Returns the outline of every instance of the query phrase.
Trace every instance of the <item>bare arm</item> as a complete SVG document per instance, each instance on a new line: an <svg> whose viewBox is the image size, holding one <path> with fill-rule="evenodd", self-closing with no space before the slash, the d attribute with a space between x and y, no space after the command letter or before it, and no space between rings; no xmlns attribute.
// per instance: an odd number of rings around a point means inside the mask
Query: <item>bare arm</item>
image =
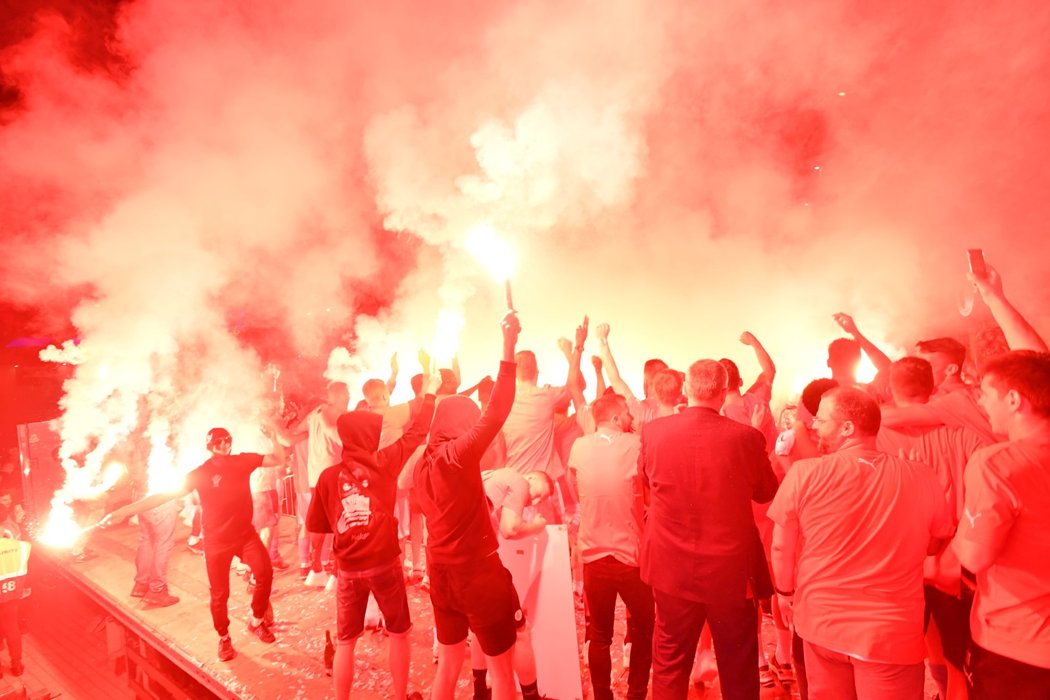
<svg viewBox="0 0 1050 700"><path fill-rule="evenodd" d="M546 522L542 515L537 515L533 521L526 522L522 519L521 514L510 508L505 507L501 508L500 519L500 532L503 537L507 539L519 539L536 533L545 529Z"/></svg>
<svg viewBox="0 0 1050 700"><path fill-rule="evenodd" d="M879 372L888 371L892 364L892 360L859 331L852 317L844 313L836 313L833 317L843 330L857 342Z"/></svg>
<svg viewBox="0 0 1050 700"><path fill-rule="evenodd" d="M152 494L141 499L121 507L104 516L99 524L103 528L124 520L130 517L157 507L177 498L184 496L190 491L184 486L175 492L167 492Z"/></svg>
<svg viewBox="0 0 1050 700"><path fill-rule="evenodd" d="M1003 333L1011 350L1032 350L1038 352L1050 352L1046 343L1019 311L1008 301L1003 292L1001 278L995 269L988 266L988 276L979 278L970 273L968 277L977 289Z"/></svg>
<svg viewBox="0 0 1050 700"><path fill-rule="evenodd" d="M264 427L263 433L270 438L274 448L272 453L263 456L261 466L281 466L285 464L287 456L286 449L282 443L277 437L276 433L272 427Z"/></svg>
<svg viewBox="0 0 1050 700"><path fill-rule="evenodd" d="M394 352L391 357L390 365L391 373L389 378L386 383L388 392L393 393L396 386L397 378L399 371L399 367L396 352Z"/></svg>
<svg viewBox="0 0 1050 700"><path fill-rule="evenodd" d="M608 339L610 328L608 324L600 324L597 328L596 332L598 336L600 345L600 357L608 375L609 381L615 392L629 399L636 399L633 393L623 380L620 374L616 363L613 357L609 346Z"/></svg>
<svg viewBox="0 0 1050 700"><path fill-rule="evenodd" d="M786 527L779 524L774 525L770 554L771 558L771 567L776 589L781 603L780 610L786 624L791 625L792 621L792 601L795 589L798 530L796 526Z"/></svg>
<svg viewBox="0 0 1050 700"><path fill-rule="evenodd" d="M740 341L744 344L750 346L754 352L760 367L761 373L755 382L755 386L761 383L771 386L775 377L776 371L775 365L771 357L758 339L751 332L745 332L740 336Z"/></svg>
<svg viewBox="0 0 1050 700"><path fill-rule="evenodd" d="M600 398L605 394L606 388L605 375L604 377L602 361L600 357L596 355L592 355L591 360L596 376L596 392L595 397L596 399Z"/></svg>

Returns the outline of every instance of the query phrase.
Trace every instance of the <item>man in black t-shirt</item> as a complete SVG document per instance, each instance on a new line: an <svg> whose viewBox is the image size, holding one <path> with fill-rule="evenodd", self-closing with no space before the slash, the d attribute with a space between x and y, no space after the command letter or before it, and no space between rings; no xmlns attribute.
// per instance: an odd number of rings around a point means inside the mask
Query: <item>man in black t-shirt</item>
<svg viewBox="0 0 1050 700"><path fill-rule="evenodd" d="M383 416L365 409L342 414L335 422L342 445L342 461L324 470L319 477L306 519L306 527L311 536L322 537L321 533L334 533L333 550L337 568L337 638L333 672L337 700L348 700L352 688L355 644L363 631L369 593L373 594L383 615L390 638L389 658L394 698L406 699L409 671L411 621L400 556L397 521L394 514L398 477L407 460L426 438L434 411L435 392L441 377L426 377L426 392L414 422L399 439L379 450ZM320 563L320 547L314 549L314 564ZM408 698L423 698L418 692Z"/></svg>
<svg viewBox="0 0 1050 700"><path fill-rule="evenodd" d="M231 454L232 436L225 428L215 428L208 432L208 449L213 455L199 467L187 474L183 488L177 492L153 494L116 510L105 517L100 524L104 526L120 521L196 490L200 498L204 531L208 534L204 541L204 552L210 591L210 606L214 626L220 637L218 654L221 661L231 660L236 655L229 636L228 600L229 596L229 573L233 557L237 556L250 567L256 579L247 628L263 642L270 643L276 641L271 629L272 613L269 599L272 586L273 571L268 554L252 525L252 500L249 481L251 472L258 467L284 464L285 448L266 430L275 447L274 454L264 455L252 453Z"/></svg>

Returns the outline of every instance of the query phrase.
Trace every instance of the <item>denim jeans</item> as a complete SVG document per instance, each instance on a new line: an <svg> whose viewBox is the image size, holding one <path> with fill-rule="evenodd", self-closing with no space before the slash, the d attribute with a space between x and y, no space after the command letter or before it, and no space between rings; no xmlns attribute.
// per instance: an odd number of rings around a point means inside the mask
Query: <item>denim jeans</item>
<svg viewBox="0 0 1050 700"><path fill-rule="evenodd" d="M135 583L148 586L149 591L156 593L167 591L167 582L166 577L169 558L174 545L174 533L180 506L179 501L174 500L138 515L140 538L135 560L136 566Z"/></svg>

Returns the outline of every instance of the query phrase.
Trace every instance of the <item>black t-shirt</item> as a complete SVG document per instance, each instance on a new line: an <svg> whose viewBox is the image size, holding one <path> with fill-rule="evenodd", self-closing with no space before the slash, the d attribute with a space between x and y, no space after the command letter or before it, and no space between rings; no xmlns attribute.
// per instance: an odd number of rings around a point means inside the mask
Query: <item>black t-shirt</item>
<svg viewBox="0 0 1050 700"><path fill-rule="evenodd" d="M263 456L255 453L243 453L234 455L214 455L199 467L188 474L185 480L188 488L197 490L201 503L205 550L218 551L238 546L255 533L252 523L253 510L250 486L250 473L262 464Z"/></svg>
<svg viewBox="0 0 1050 700"><path fill-rule="evenodd" d="M317 533L335 533L333 548L337 564L344 571L362 571L396 561L400 553L396 519L394 513L398 476L407 460L426 438L434 410L434 396L427 394L414 421L399 440L378 451L382 419L378 414L356 411L340 416L338 426L344 447L344 462L325 469L319 477L306 519L306 530ZM358 448L360 458L354 459L347 446Z"/></svg>

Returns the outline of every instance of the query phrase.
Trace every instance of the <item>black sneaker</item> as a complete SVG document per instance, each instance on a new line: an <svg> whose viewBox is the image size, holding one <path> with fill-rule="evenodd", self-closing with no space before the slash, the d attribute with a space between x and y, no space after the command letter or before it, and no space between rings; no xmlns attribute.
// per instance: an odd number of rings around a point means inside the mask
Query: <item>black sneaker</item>
<svg viewBox="0 0 1050 700"><path fill-rule="evenodd" d="M274 643L276 638L271 629L270 625L265 619L258 625L254 625L251 619L248 620L248 631L258 637L263 643Z"/></svg>
<svg viewBox="0 0 1050 700"><path fill-rule="evenodd" d="M407 694L406 700L424 700L423 694L418 691L412 691Z"/></svg>
<svg viewBox="0 0 1050 700"><path fill-rule="evenodd" d="M232 641L228 635L226 637L220 638L218 648L218 659L223 662L232 660L237 655L232 645Z"/></svg>

